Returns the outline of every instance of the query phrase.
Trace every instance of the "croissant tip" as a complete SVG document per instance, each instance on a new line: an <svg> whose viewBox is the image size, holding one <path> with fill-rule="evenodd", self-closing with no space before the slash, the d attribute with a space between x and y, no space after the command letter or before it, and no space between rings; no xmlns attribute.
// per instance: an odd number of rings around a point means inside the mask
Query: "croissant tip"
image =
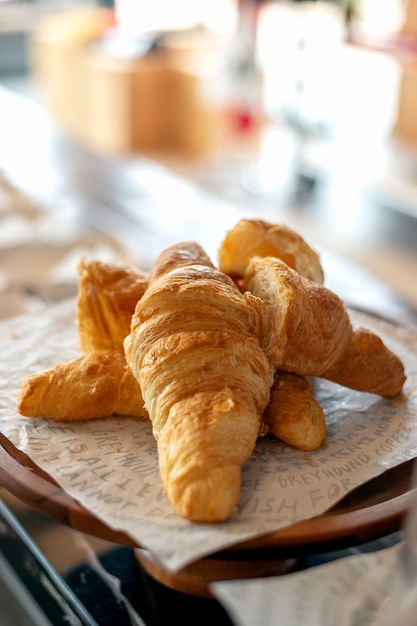
<svg viewBox="0 0 417 626"><path fill-rule="evenodd" d="M228 520L237 507L240 494L241 470L236 466L207 468L198 478L181 486L177 484L175 490L168 488L168 494L177 513L182 517L190 521L198 523L219 523Z"/></svg>

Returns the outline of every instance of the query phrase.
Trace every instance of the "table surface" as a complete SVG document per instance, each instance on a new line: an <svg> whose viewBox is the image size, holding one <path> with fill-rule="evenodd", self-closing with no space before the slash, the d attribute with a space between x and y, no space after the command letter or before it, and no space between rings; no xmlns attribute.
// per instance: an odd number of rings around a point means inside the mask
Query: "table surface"
<svg viewBox="0 0 417 626"><path fill-rule="evenodd" d="M0 87L0 171L13 187L23 192L52 219L61 212L67 216L80 240L86 240L94 234L146 269L161 249L180 240L195 239L213 256L224 231L241 217L260 217L280 221L291 214L287 206L285 214L275 206L251 207L247 204L237 206L224 195L216 195L179 177L164 167L140 155L110 158L92 154L60 132L40 107ZM99 574L100 586L109 582L99 566L91 566L92 554L99 555L111 562L114 570L121 576L120 568L126 567L129 572L123 571L125 597L132 598L126 591L127 579L146 580L151 605L153 594L165 592L147 578L136 561L132 562L129 548L123 548L123 558L112 560L121 548L119 544L89 536L55 522L20 502L2 488L0 495L16 519L29 532L30 540L48 560L61 579L69 580L87 608L90 603L80 579ZM394 288L335 252L319 246L328 286L337 292L350 305L379 314L417 329L417 316L411 305L402 298ZM302 223L311 224L312 214L315 221L314 234L324 227L326 210L318 207L318 192L324 203L332 196L325 184L320 183L321 190L305 200L305 204L294 206L299 224L300 212L310 211L308 219ZM395 216L396 230L406 230L411 238L417 233L417 223L404 216L405 223L400 226ZM211 605L219 623L230 623L220 607ZM0 253L0 270L5 269L9 249ZM155 620L155 615L144 607L148 626ZM169 599L174 603L183 601L181 596ZM26 258L22 246L18 251L22 258ZM375 216L376 207L372 205L369 210ZM26 294L29 289L28 285L23 285Z"/></svg>

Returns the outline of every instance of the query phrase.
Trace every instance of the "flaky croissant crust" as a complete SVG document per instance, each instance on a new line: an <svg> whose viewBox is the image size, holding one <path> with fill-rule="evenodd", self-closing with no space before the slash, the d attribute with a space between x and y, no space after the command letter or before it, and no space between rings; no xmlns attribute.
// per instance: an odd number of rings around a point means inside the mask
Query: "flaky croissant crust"
<svg viewBox="0 0 417 626"><path fill-rule="evenodd" d="M127 360L140 385L157 443L161 476L168 496L178 514L194 521L221 521L230 516L239 500L241 468L252 452L261 427L262 412L268 402L273 373L259 342L262 321L260 300L249 294L244 297L231 279L214 268L200 263L166 271L167 264L164 260L162 276L158 273L136 308L132 321L131 333L124 342Z"/></svg>
<svg viewBox="0 0 417 626"><path fill-rule="evenodd" d="M298 233L284 224L275 224L259 219L247 219L241 218L232 228L228 230L218 249L218 259L219 267L222 271L236 279L242 278L245 274L250 259L255 256L279 258L301 275L322 284L324 277L319 255Z"/></svg>
<svg viewBox="0 0 417 626"><path fill-rule="evenodd" d="M20 413L29 417L51 417L58 420L78 420L108 416L116 414L147 418L139 386L126 362L123 349L117 350L102 350L82 355L77 358L44 371L34 373L25 378L20 387L18 398L18 409Z"/></svg>
<svg viewBox="0 0 417 626"><path fill-rule="evenodd" d="M263 414L263 419L268 429L279 439L298 449L306 451L314 450L323 443L326 433L326 421L323 409L317 401L313 387L304 377L278 370L275 374L269 402Z"/></svg>
<svg viewBox="0 0 417 626"><path fill-rule="evenodd" d="M130 265L120 262L106 262L82 258L78 264L79 280L79 286L77 300L77 322L80 347L83 352L90 352L103 349L120 349L124 339L129 332L132 313L138 301L142 296L148 285L148 279L147 274Z"/></svg>
<svg viewBox="0 0 417 626"><path fill-rule="evenodd" d="M393 397L401 392L406 377L401 360L387 348L381 339L371 331L353 326L343 302L337 295L324 286L302 277L279 259L252 257L245 275L244 286L263 300L266 310L264 321L262 345L272 364L278 369L301 375L321 377L357 390Z"/></svg>

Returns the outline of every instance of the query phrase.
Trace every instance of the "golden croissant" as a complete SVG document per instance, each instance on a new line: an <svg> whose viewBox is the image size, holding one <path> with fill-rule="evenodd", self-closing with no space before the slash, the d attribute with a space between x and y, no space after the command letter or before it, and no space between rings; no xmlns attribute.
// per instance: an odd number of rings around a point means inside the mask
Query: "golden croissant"
<svg viewBox="0 0 417 626"><path fill-rule="evenodd" d="M148 279L146 274L140 270L123 263L107 262L82 258L78 264L79 284L77 303L77 323L81 351L88 352L104 349L122 348L124 339L130 331L131 317L137 302L142 296L148 285Z"/></svg>
<svg viewBox="0 0 417 626"><path fill-rule="evenodd" d="M168 497L179 515L195 522L218 522L227 519L236 508L240 494L242 466L251 455L262 425L262 413L269 400L273 371L259 343L262 320L262 302L250 294L243 295L229 277L215 269L209 258L196 243L176 245L164 251L150 272L150 286L138 304L132 320L131 334L125 339L125 351L128 362L140 385L157 444L161 478Z"/></svg>
<svg viewBox="0 0 417 626"><path fill-rule="evenodd" d="M108 416L116 414L147 418L139 386L126 362L123 350L102 350L87 354L47 370L37 372L26 377L21 384L18 397L18 409L21 414L30 417L51 417L57 420L80 420Z"/></svg>
<svg viewBox="0 0 417 626"><path fill-rule="evenodd" d="M270 256L279 258L302 275L319 283L323 282L324 276L319 256L300 235L284 224L273 224L263 220L241 218L226 234L218 249L218 260L220 269L232 276L244 291L246 286L241 282L249 262L253 256L265 257ZM277 370L271 392L271 399L264 415L264 423L275 436L300 450L310 450L320 445L324 438L326 425L323 411L315 398L314 391L305 379Z"/></svg>
<svg viewBox="0 0 417 626"><path fill-rule="evenodd" d="M87 259L82 258L78 266L80 279L77 301L77 325L81 348L85 353L80 357L54 367L28 376L21 384L18 399L18 409L21 414L30 417L46 416L59 420L80 420L108 416L116 414L147 418L139 386L126 362L123 347L123 340L130 331L130 321L136 304L146 289L148 281L145 273L126 264Z"/></svg>
<svg viewBox="0 0 417 626"><path fill-rule="evenodd" d="M388 349L380 338L369 330L352 326L348 312L340 298L324 286L302 277L279 259L254 257L249 262L244 281L245 287L263 300L266 308L262 342L265 352L275 368L301 375L322 377L359 391L369 392L391 397L401 392L405 379L404 367L399 358Z"/></svg>
<svg viewBox="0 0 417 626"><path fill-rule="evenodd" d="M274 383L271 389L270 400L263 414L264 422L269 431L282 441L300 450L310 451L318 447L323 443L326 432L326 419L322 408L315 398L314 389L304 377L278 370L275 374Z"/></svg>
<svg viewBox="0 0 417 626"><path fill-rule="evenodd" d="M254 256L266 257L270 256L279 258L300 274L319 283L323 283L323 272L318 254L300 235L284 224L273 224L263 220L247 219L241 218L226 234L218 249L218 257L219 269L235 279L243 278L249 261Z"/></svg>

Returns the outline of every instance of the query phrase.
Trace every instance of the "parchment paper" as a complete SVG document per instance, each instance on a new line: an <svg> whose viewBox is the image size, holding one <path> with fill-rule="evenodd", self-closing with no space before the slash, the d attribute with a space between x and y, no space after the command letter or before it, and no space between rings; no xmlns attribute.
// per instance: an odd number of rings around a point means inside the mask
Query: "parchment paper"
<svg viewBox="0 0 417 626"><path fill-rule="evenodd" d="M246 539L287 526L297 521L320 515L354 488L376 475L417 455L417 335L411 331L362 314L351 312L352 320L376 331L393 351L403 359L408 377L405 387L405 401L395 402L373 395L356 392L316 378L317 396L324 409L328 424L326 445L307 454L267 437L259 441L252 456L243 469L241 497L238 509L227 523L212 525L196 525L181 519L175 514L161 487L156 448L150 426L142 421L126 417L110 418L79 422L59 422L49 419L31 419L17 415L16 398L21 381L28 374L66 361L78 355L78 340L75 323L75 300L68 300L34 315L17 317L2 323L0 337L1 356L0 377L0 429L6 436L60 483L71 495L112 528L125 531L142 546L150 549L166 568L174 571L203 556Z"/></svg>
<svg viewBox="0 0 417 626"><path fill-rule="evenodd" d="M303 626L383 626L395 626L396 620L385 622L385 610L391 595L395 579L399 574L401 567L401 543L375 552L353 555L300 572L283 576L256 580L217 582L211 585L211 590L227 611L236 626ZM407 622L398 622L398 626L412 626ZM401 604L397 603L397 613L400 614Z"/></svg>

